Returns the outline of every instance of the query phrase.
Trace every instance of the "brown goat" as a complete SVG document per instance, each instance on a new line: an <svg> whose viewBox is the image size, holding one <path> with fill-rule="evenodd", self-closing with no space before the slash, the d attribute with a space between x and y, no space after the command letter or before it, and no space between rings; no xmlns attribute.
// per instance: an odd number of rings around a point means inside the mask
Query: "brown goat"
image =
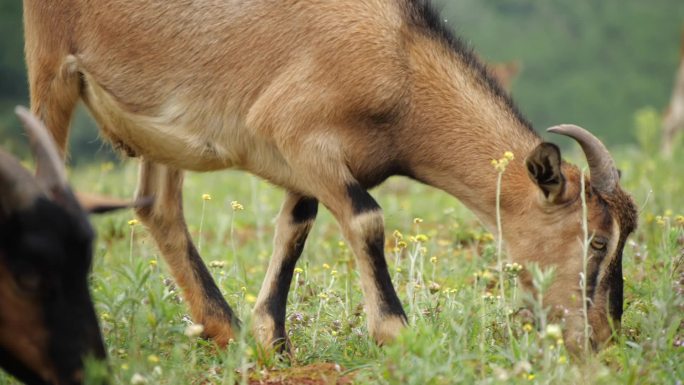
<svg viewBox="0 0 684 385"><path fill-rule="evenodd" d="M84 357L88 354L103 360L105 352L87 282L92 257L91 248L94 234L84 210L68 187L61 159L47 129L25 109L18 107L17 112L29 135L37 164L44 172L36 179L14 158L0 149L0 366L27 384L81 384ZM94 206L92 199L87 205L93 212L103 212L131 205L98 198Z"/></svg>
<svg viewBox="0 0 684 385"><path fill-rule="evenodd" d="M392 175L403 175L446 191L467 205L491 229L495 228L496 173L489 162L509 150L516 155L504 175L501 202L503 233L509 259L522 263L537 262L544 267L556 266L557 274L544 303L565 310L567 344L574 347L583 334L580 277L584 244L579 169L562 161L558 147L543 142L474 55L448 31L427 0L314 0L229 2L165 0L137 1L24 0L26 47L32 110L47 122L61 150L65 151L70 116L78 99L83 100L113 145L141 158L138 194L156 196L154 207L137 211L151 232L184 294L195 321L204 325L206 335L225 345L234 334L238 321L209 274L193 244L184 221L181 200L183 170L209 171L233 167L251 172L288 190L278 219L273 254L254 311L253 326L257 339L266 346L286 339L284 322L287 294L294 269L321 202L335 217L358 260L369 332L379 344L393 339L406 323L406 317L391 282L384 255L384 229L381 208L366 191ZM593 341L600 344L611 335L610 319L618 324L622 311L622 251L626 238L635 228L636 211L630 197L621 190L613 160L600 141L581 128L563 125L553 131L576 138L584 150L591 170L586 186L589 233L592 237L588 272L589 312Z"/></svg>

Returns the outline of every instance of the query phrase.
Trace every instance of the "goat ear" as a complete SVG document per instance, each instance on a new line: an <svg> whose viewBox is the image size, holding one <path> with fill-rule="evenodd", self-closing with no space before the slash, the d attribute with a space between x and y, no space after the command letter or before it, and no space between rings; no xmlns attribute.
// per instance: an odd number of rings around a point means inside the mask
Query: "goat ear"
<svg viewBox="0 0 684 385"><path fill-rule="evenodd" d="M559 147L550 143L545 142L538 145L528 156L525 162L529 177L542 191L547 201L554 203L562 196L565 186L565 178L561 170L561 157Z"/></svg>
<svg viewBox="0 0 684 385"><path fill-rule="evenodd" d="M99 214L129 208L142 208L151 206L154 201L152 197L148 197L140 198L134 201L130 201L90 194L77 192L75 195L81 206L86 212L93 214Z"/></svg>

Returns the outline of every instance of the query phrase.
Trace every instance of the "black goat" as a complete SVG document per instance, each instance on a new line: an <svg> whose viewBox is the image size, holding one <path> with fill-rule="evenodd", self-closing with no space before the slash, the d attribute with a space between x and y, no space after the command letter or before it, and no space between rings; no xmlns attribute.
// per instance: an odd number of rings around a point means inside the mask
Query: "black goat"
<svg viewBox="0 0 684 385"><path fill-rule="evenodd" d="M15 111L25 127L40 174L36 178L11 155L0 149L0 367L27 384L48 384L52 385L79 384L83 381L83 357L88 356L103 360L106 354L88 286L88 276L91 264L94 233L86 213L67 183L63 166L54 143L42 123L21 106ZM103 200L87 205L91 212L103 212L131 205L123 202L109 202Z"/></svg>

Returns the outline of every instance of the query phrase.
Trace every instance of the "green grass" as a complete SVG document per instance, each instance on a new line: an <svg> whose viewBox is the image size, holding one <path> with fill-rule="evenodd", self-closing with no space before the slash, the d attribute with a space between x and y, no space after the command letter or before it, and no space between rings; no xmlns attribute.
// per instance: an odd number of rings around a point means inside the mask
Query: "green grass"
<svg viewBox="0 0 684 385"><path fill-rule="evenodd" d="M412 324L395 343L379 349L369 338L365 325L359 279L352 256L330 214L322 209L309 238L290 292L287 325L295 351L292 360L261 359L249 329L225 350L219 350L210 342L184 335L189 322L187 310L153 241L141 224L129 224L132 212L92 218L98 232L91 285L108 349L113 384L131 384L144 378L148 384L233 384L269 375L273 370L324 362L339 364L343 373L353 373L354 384L681 384L684 379L684 277L683 264L684 226L676 217L684 214L684 154L670 161L650 156L634 149L623 149L615 155L623 174L623 187L633 193L641 209L640 226L625 249L625 313L618 343L582 361L571 359L552 328L542 328L543 308L510 316L511 338L507 332L506 315L499 300L496 241L457 200L441 192L404 179L392 179L372 193L384 209L386 221L387 257L394 283ZM201 252L225 297L246 325L268 263L275 217L284 193L245 173L227 171L208 174L188 174L184 189L187 221L196 243L201 236ZM118 166L96 165L71 171L71 178L78 189L121 197L133 195L137 172L135 159ZM506 274L507 297L526 295L517 288L515 274ZM90 365L88 375L102 374L102 367ZM0 373L0 384L15 383ZM238 201L245 210L235 210L231 202ZM538 272L538 285L549 278ZM203 194L210 194L211 200L202 199ZM570 159L582 159L575 153Z"/></svg>

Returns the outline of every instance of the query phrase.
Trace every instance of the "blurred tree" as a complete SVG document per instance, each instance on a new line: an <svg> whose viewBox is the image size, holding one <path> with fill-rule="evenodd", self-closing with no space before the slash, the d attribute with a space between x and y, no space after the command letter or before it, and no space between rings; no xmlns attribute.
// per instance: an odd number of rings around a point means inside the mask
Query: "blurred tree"
<svg viewBox="0 0 684 385"><path fill-rule="evenodd" d="M609 143L633 142L633 113L646 106L664 107L670 94L672 79L678 60L678 44L679 32L684 23L684 2L677 0L632 1L618 0L550 0L541 2L532 0L441 0L440 4L447 21L489 61L521 60L523 71L513 87L513 94L521 109L533 122L539 130L564 121L579 124L597 133Z"/></svg>
<svg viewBox="0 0 684 385"><path fill-rule="evenodd" d="M26 104L28 97L26 74L23 57L22 3L18 1L1 1L0 6L0 143L11 150L22 153L25 146L23 139L18 136L20 132L19 124L11 112L16 104L21 103Z"/></svg>

